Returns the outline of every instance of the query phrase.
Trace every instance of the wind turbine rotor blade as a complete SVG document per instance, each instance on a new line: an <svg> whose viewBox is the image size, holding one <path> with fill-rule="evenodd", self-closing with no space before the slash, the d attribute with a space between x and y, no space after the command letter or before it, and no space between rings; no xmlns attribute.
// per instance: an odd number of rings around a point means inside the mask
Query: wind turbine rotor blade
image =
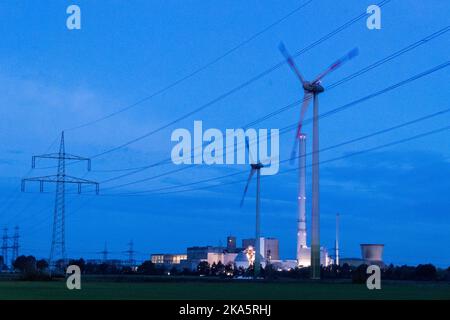
<svg viewBox="0 0 450 320"><path fill-rule="evenodd" d="M256 162L254 160L253 155L250 149L249 143L248 139L249 141L248 137L245 138L246 148L249 155L249 159L251 164L256 164Z"/></svg>
<svg viewBox="0 0 450 320"><path fill-rule="evenodd" d="M297 156L297 146L298 138L295 138L294 141L293 146L290 157L289 161L292 166L295 162L295 160Z"/></svg>
<svg viewBox="0 0 450 320"><path fill-rule="evenodd" d="M294 60L290 54L288 52L283 43L282 43L279 45L279 49L281 53L282 53L290 67L299 79L303 85L304 83L305 85L305 81L303 77L295 64Z"/></svg>
<svg viewBox="0 0 450 320"><path fill-rule="evenodd" d="M359 52L358 48L354 48L345 55L329 66L329 68L319 75L313 82L313 83L317 83L318 82L324 77L341 66L346 62L357 56Z"/></svg>
<svg viewBox="0 0 450 320"><path fill-rule="evenodd" d="M240 207L242 207L244 202L245 197L250 183L255 171L256 170L252 168L249 175L244 191L240 204Z"/></svg>
<svg viewBox="0 0 450 320"><path fill-rule="evenodd" d="M313 97L313 94L309 92L305 91L300 113L300 117L297 129L296 135L296 139L298 139L300 137L303 121L309 105Z"/></svg>

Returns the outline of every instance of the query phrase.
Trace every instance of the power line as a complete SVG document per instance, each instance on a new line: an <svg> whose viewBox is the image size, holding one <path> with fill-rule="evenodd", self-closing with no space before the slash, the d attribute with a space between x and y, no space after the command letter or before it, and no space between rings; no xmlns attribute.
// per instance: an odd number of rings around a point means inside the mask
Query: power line
<svg viewBox="0 0 450 320"><path fill-rule="evenodd" d="M342 106L331 110L320 115L319 118L325 118L361 103L393 90L431 74L447 67L450 66L450 60L425 71L390 86L361 98L353 101ZM290 130L294 129L294 125L290 125L281 129L281 131ZM304 121L304 123L309 123L313 120L311 118Z"/></svg>
<svg viewBox="0 0 450 320"><path fill-rule="evenodd" d="M74 210L70 211L64 215L67 217L72 215L71 214L78 212L81 209L89 202L94 198L89 198L85 201L79 206ZM50 217L50 215L49 215L39 222L38 221L37 223L35 219L32 220L33 224L32 229L28 228L27 231L36 229L36 226L39 226L46 222L47 222ZM48 210L50 211L51 209L52 208L47 205L45 205L37 214L38 216L45 211ZM70 199L66 201L66 206L74 201L72 200L74 199ZM83 175L82 178L83 180L89 172L89 171ZM44 192L39 192L40 194L45 193L50 194L50 192L48 192L42 191ZM68 192L66 192L66 194L71 194ZM27 235L29 235L29 232L27 232ZM35 198L36 200L37 196L37 194Z"/></svg>
<svg viewBox="0 0 450 320"><path fill-rule="evenodd" d="M192 111L172 121L165 125L129 141L123 144L92 156L89 158L96 158L115 151L125 147L148 137L198 112L222 100L240 90L244 88L283 66L287 62L283 60L255 76L251 78L230 90L224 93L205 104L200 106ZM356 17L348 21L336 29L293 54L293 58L296 58L301 55L334 36L368 15L366 11ZM147 166L139 167L135 170L131 168L119 171L133 171L130 175L155 166L155 164ZM377 5L381 7L392 1L390 0L383 0ZM67 165L76 164L79 161L75 161ZM159 165L166 164L166 162L162 161ZM55 167L46 167L46 169L53 168Z"/></svg>
<svg viewBox="0 0 450 320"><path fill-rule="evenodd" d="M450 31L450 27L448 26L425 37L420 40L405 47L369 65L346 77L334 83L327 87L327 91L331 90L351 80L368 72L373 69L382 65L434 39ZM105 183L123 178L127 176L130 176L143 171L157 166L169 164L171 163L171 158L167 158L165 159L153 164L139 167L110 170L104 170L104 172L110 172L133 171L102 181L102 183ZM307 97L301 100L297 100L285 106L244 125L244 129L255 125L295 107L311 97Z"/></svg>
<svg viewBox="0 0 450 320"><path fill-rule="evenodd" d="M450 126L446 126L435 130L433 130L409 137L366 149L322 161L319 164L323 164L345 159L350 157L367 153L414 140L449 130ZM323 152L329 150L348 144L359 141L409 125L432 118L436 116L441 115L450 111L450 109L445 109L407 122L363 136L356 138L331 146L319 150L319 152ZM137 196L141 196L145 193L149 194L149 193L161 195L166 194L181 193L212 188L220 186L240 183L247 181L244 179L242 180L235 180L214 185L210 185L188 189L163 192L157 192L165 190L169 188L162 188L131 193L111 194L102 194L102 196L124 197ZM236 173L211 178L178 186L171 186L172 189L200 184L202 183L215 181L230 177L236 176L246 172L238 172ZM81 206L72 212L73 214L94 198L88 198ZM281 174L297 171L300 168L296 168L292 169L289 169L280 173ZM279 162L285 162L290 161L290 159L286 159ZM297 156L298 159L301 156Z"/></svg>
<svg viewBox="0 0 450 320"><path fill-rule="evenodd" d="M37 221L33 221L31 228L27 228L27 233L26 231L27 236L31 235L36 234L36 231L41 229L41 227L49 221L51 217L50 213L49 215L45 216L43 220ZM66 218L70 217L74 214L81 210L83 208L90 202L94 199L92 198L86 198L76 209L67 211L65 215ZM46 206L42 209L38 212L38 216L39 215L45 211L51 211L51 206ZM66 201L66 207L74 201L74 199L70 199Z"/></svg>
<svg viewBox="0 0 450 320"><path fill-rule="evenodd" d="M75 209L66 213L65 216L68 217L77 212L81 209L91 201L93 200L93 198L89 198L84 201ZM28 228L27 231L36 229L36 226L40 226L47 222L50 218L50 215L46 216L44 219L37 223L34 219L32 228ZM38 213L38 216L42 213L47 210L51 211L51 207L50 207L46 205L46 206L41 209ZM66 201L66 207L73 202L73 199L70 199ZM83 180L89 172L86 172L82 177ZM49 193L51 192L47 192L43 191L45 192L39 192L40 194L45 193L51 194ZM27 232L27 236L31 233ZM71 194L68 192L66 192L66 194ZM79 194L78 192L77 195Z"/></svg>
<svg viewBox="0 0 450 320"><path fill-rule="evenodd" d="M107 150L90 157L92 158L97 158L128 146L146 138L171 126L213 105L222 100L246 87L276 70L285 65L286 61L284 59L276 64L244 82L204 104L173 120L159 127L120 145ZM301 55L346 29L369 14L365 11L363 13L345 23L333 31L329 33L302 49L296 52L293 56L295 58ZM392 0L383 0L377 5L381 7L390 2Z"/></svg>
<svg viewBox="0 0 450 320"><path fill-rule="evenodd" d="M15 202L16 203L18 199L22 196L22 192L16 192L16 196L11 200L10 201L9 205L0 211L3 211L3 215L6 215L6 211L7 213ZM21 211L15 213L14 216L16 216L20 215L28 209L37 197L36 195L35 198L30 201L25 205ZM59 138L55 138L53 141L45 151L46 153L50 151L53 146L54 146L58 139ZM33 168L30 168L24 176L28 176L33 170ZM10 194L9 199L11 199L11 196L15 191L12 191ZM13 216L10 216L8 221L11 221L12 217Z"/></svg>
<svg viewBox="0 0 450 320"><path fill-rule="evenodd" d="M347 104L329 111L319 116L321 118L326 117L346 109L360 103L375 97L381 94L388 92L408 83L414 81L448 66L450 65L450 61L439 65L416 75L400 82L383 89L364 97L351 102ZM150 180L170 174L191 168L192 167L184 167L164 173L160 174L156 176L135 181L120 185L104 189L108 190L126 186L133 184L142 182ZM281 134L287 132L296 126L296 124L294 124L281 129ZM308 119L305 123L310 122L312 119Z"/></svg>
<svg viewBox="0 0 450 320"><path fill-rule="evenodd" d="M0 210L1 211L4 213L9 210L12 205L22 194L23 193L19 192L12 191L8 197L8 201L5 202ZM50 145L47 149L46 152L47 152L53 147L57 140L57 137ZM24 176L26 176L30 174L33 170L33 168L30 168L25 174ZM15 198L11 198L11 197L13 193L17 193L16 194Z"/></svg>
<svg viewBox="0 0 450 320"><path fill-rule="evenodd" d="M351 157L368 153L396 145L414 140L428 136L446 131L450 129L450 126L446 126L438 129L426 132L403 139L398 140L367 149L347 154L346 155L333 158L318 162L321 164L324 164L346 159ZM246 181L244 178L243 180L233 181L225 183L214 185L210 185L203 187L196 188L184 190L173 191L169 192L159 193L157 194L164 194L181 193L199 190L212 188L225 185L240 183ZM278 174L283 174L297 171L300 168L292 168L294 169L289 169ZM309 165L305 167L309 167L313 165ZM268 176L262 176L265 178Z"/></svg>
<svg viewBox="0 0 450 320"><path fill-rule="evenodd" d="M312 0L310 0L303 3L289 12L289 13L265 27L264 28L217 57L177 80L145 97L134 103L128 106L96 119L74 127L67 129L68 130L74 130L89 126L110 118L129 110L169 90L183 82L193 77L199 73L215 64L252 41L298 12L303 8L312 2Z"/></svg>
<svg viewBox="0 0 450 320"><path fill-rule="evenodd" d="M163 163L158 163L150 165L141 166L137 167L124 168L120 169L121 168L115 169L105 169L93 170L90 172L97 173L109 173L116 172L135 171L139 172L141 171L152 167L159 166L165 164L170 164L167 162Z"/></svg>
<svg viewBox="0 0 450 320"><path fill-rule="evenodd" d="M368 72L418 47L450 31L450 26L447 26L434 33L433 33L418 41L409 45L408 46L385 57L373 63L342 79L337 81L326 87L327 92L355 78ZM302 99L291 103L260 118L246 125L247 126L252 126L270 118L281 113L290 109L304 102L307 99Z"/></svg>
<svg viewBox="0 0 450 320"><path fill-rule="evenodd" d="M355 100L337 108L331 110L320 115L319 114L319 118L325 118L361 103L398 88L409 83L442 69L448 67L450 64L450 60L444 63L404 80L376 92ZM159 174L155 176L150 177L110 187L104 188L104 190L108 190L115 189L127 186L138 183L140 183L158 178L162 176L178 172L184 170L188 168L192 168L192 166L187 166L189 167L184 167L173 170L166 173ZM295 128L296 128L297 124L293 124L286 127L280 129L280 134L283 134ZM310 118L303 122L306 124L313 120ZM116 179L110 179L101 182L104 183L114 180ZM125 174L121 176L124 177L130 174Z"/></svg>
<svg viewBox="0 0 450 320"><path fill-rule="evenodd" d="M350 144L371 138L372 137L383 134L414 124L439 116L443 115L450 112L450 107L442 110L423 116L413 120L409 121L384 129L365 135L355 138L330 146L320 149L319 153L327 151ZM151 193L156 193L159 191L175 189L207 182L209 182L231 177L246 173L247 172L237 172L235 173L229 174L211 178L189 183L176 186L171 186L154 189L150 190L127 193L121 194L124 195L144 194ZM280 164L289 162L291 160L290 158L279 161ZM311 155L311 153L307 153L305 156ZM112 195L122 195L120 194L109 194ZM300 158L300 156L296 156L296 158Z"/></svg>

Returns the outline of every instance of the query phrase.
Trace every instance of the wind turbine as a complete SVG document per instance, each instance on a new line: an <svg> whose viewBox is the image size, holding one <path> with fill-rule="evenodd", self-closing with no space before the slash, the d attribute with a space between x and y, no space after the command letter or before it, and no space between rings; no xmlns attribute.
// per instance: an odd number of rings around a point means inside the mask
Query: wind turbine
<svg viewBox="0 0 450 320"><path fill-rule="evenodd" d="M301 108L300 117L297 128L293 150L291 154L291 162L295 157L296 153L297 141L299 142L299 147L302 159L300 159L300 183L302 183L302 173L304 175L304 166L302 163L305 155L302 151L304 148L304 135L301 133L303 120L309 105L311 99L313 99L313 141L312 164L312 213L311 226L312 230L311 245L311 279L320 279L320 230L319 225L320 219L319 198L319 110L318 95L325 91L320 82L326 75L340 67L343 63L355 57L358 53L357 47L350 51L344 56L329 66L325 71L320 74L312 81L305 80L299 70L296 66L294 60L282 43L279 48L286 59L289 65L300 81L304 92L304 96ZM304 195L301 194L302 186L299 186L299 203L302 201L300 197L303 196L303 205L304 207Z"/></svg>
<svg viewBox="0 0 450 320"><path fill-rule="evenodd" d="M261 264L260 257L260 170L265 166L259 161L255 162L249 147L248 138L246 138L246 147L249 154L250 163L251 167L250 173L244 191L241 201L240 206L242 207L249 185L254 174L256 172L257 181L256 192L256 213L255 236L255 248L254 271L254 278L258 278L260 271L260 262Z"/></svg>

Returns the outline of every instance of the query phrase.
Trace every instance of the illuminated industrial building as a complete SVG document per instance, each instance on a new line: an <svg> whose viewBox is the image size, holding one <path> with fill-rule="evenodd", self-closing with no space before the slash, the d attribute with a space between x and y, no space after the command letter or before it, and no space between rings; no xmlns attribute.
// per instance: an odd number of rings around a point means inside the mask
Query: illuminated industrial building
<svg viewBox="0 0 450 320"><path fill-rule="evenodd" d="M279 254L279 243L278 239L274 238L267 238L261 237L260 240L260 253L263 258L269 261L274 260L278 260L280 259ZM250 247L255 247L255 240L256 239L253 238L249 239L243 239L242 242L242 247L245 249Z"/></svg>
<svg viewBox="0 0 450 320"><path fill-rule="evenodd" d="M299 267L309 267L311 264L311 248L309 247L301 247L303 248L299 248L299 260L297 260L298 266ZM324 266L327 266L333 264L334 260L330 257L328 251L325 247L321 247L320 252L320 264Z"/></svg>
<svg viewBox="0 0 450 320"><path fill-rule="evenodd" d="M158 266L175 267L181 269L186 269L195 270L200 262L206 262L210 265L219 263L239 268L240 267L247 268L254 262L254 239L246 239L242 242L244 246L241 248L237 247L236 236L227 236L227 247L219 246L198 246L188 247L185 254L151 254L151 261ZM264 268L266 261L279 260L279 244L278 239L272 238L261 238L261 263Z"/></svg>
<svg viewBox="0 0 450 320"><path fill-rule="evenodd" d="M255 251L253 246L248 246L247 248L242 251L238 254L237 255L234 260L234 265L236 269L242 268L245 269L254 264L255 258L255 254L257 254ZM263 268L265 267L267 262L265 258L260 254L260 259L261 265Z"/></svg>
<svg viewBox="0 0 450 320"><path fill-rule="evenodd" d="M226 246L196 246L188 247L185 254L166 254L160 253L151 255L151 262L158 266L170 268L175 267L181 270L185 269L196 270L198 265L202 262L206 262L210 265L215 264L231 265L235 268L242 268L246 269L254 263L256 251L254 253L255 243L255 238L242 239L242 247L237 247L237 240L235 236L228 236ZM272 237L260 237L260 259L262 267L270 263L278 270L289 270L298 267L305 267L310 266L310 248L305 246L301 248L301 260L281 260L279 254L279 240ZM321 248L321 265L328 266L334 262L329 256L326 248Z"/></svg>
<svg viewBox="0 0 450 320"><path fill-rule="evenodd" d="M151 257L151 262L157 265L167 265L180 264L182 260L187 260L187 255L185 254L152 254Z"/></svg>

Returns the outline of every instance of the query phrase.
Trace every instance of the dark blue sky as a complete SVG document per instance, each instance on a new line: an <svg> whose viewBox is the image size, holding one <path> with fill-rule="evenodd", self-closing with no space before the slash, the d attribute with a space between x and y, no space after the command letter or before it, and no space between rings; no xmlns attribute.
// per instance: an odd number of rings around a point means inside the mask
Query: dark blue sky
<svg viewBox="0 0 450 320"><path fill-rule="evenodd" d="M199 1L28 1L14 3L0 2L0 29L2 40L0 48L0 191L0 225L12 228L17 224L21 229L23 251L47 258L50 247L54 193L37 194L37 186L28 188L30 193L20 193L20 178L51 174L56 169L39 169L29 172L32 155L56 150L59 131L88 122L132 104L213 60L287 14L303 2L297 1L244 1L211 2ZM411 264L431 262L443 266L450 266L450 168L449 131L440 133L361 155L323 164L321 168L321 234L323 246L333 247L335 212L341 212L341 243L343 257L359 256L359 244L367 242L385 243L385 261ZM133 239L142 259L154 252L183 252L186 246L225 243L226 234L234 234L240 239L254 235L254 184L243 208L238 208L244 182L182 193L145 195L129 197L111 195L183 184L239 171L244 174L228 178L226 182L245 180L248 166L199 166L149 181L111 190L107 188L176 169L175 165L165 165L102 184L103 196L69 195L67 207L67 247L69 255L94 257L106 241L116 257L121 257L128 241ZM214 99L281 61L278 45L282 40L292 52L299 51L363 12L373 2L356 0L342 2L315 0L307 6L189 80L125 112L93 125L65 132L67 152L85 156L95 155L149 132ZM169 157L171 148L170 135L175 128L193 128L193 120L202 120L205 128L238 128L301 98L302 93L288 66L284 66L191 117L136 143L93 160L93 171L85 176L84 165L68 166L70 174L103 181L123 173L98 171L144 166ZM325 79L325 87L449 25L450 2L393 0L382 8L382 30L369 31L364 18L295 59L306 78L312 78L353 47L359 47L359 56ZM401 87L323 119L320 128L321 146L327 147L449 108L449 71L445 68ZM321 95L321 112L326 112L411 77L449 60L449 32ZM293 258L295 254L296 214L296 172L288 172L292 167L284 162L279 175L262 179L262 234L279 238L282 258ZM321 159L328 160L449 125L450 115L446 113L409 126L321 153ZM299 113L298 108L292 108L255 126L259 128L281 128L295 123ZM76 3L82 8L82 30L66 30L66 6ZM281 136L281 159L288 158L294 133ZM41 167L55 164L46 160L39 163ZM306 134L311 134L311 125L305 125ZM215 185L217 181L197 186Z"/></svg>

